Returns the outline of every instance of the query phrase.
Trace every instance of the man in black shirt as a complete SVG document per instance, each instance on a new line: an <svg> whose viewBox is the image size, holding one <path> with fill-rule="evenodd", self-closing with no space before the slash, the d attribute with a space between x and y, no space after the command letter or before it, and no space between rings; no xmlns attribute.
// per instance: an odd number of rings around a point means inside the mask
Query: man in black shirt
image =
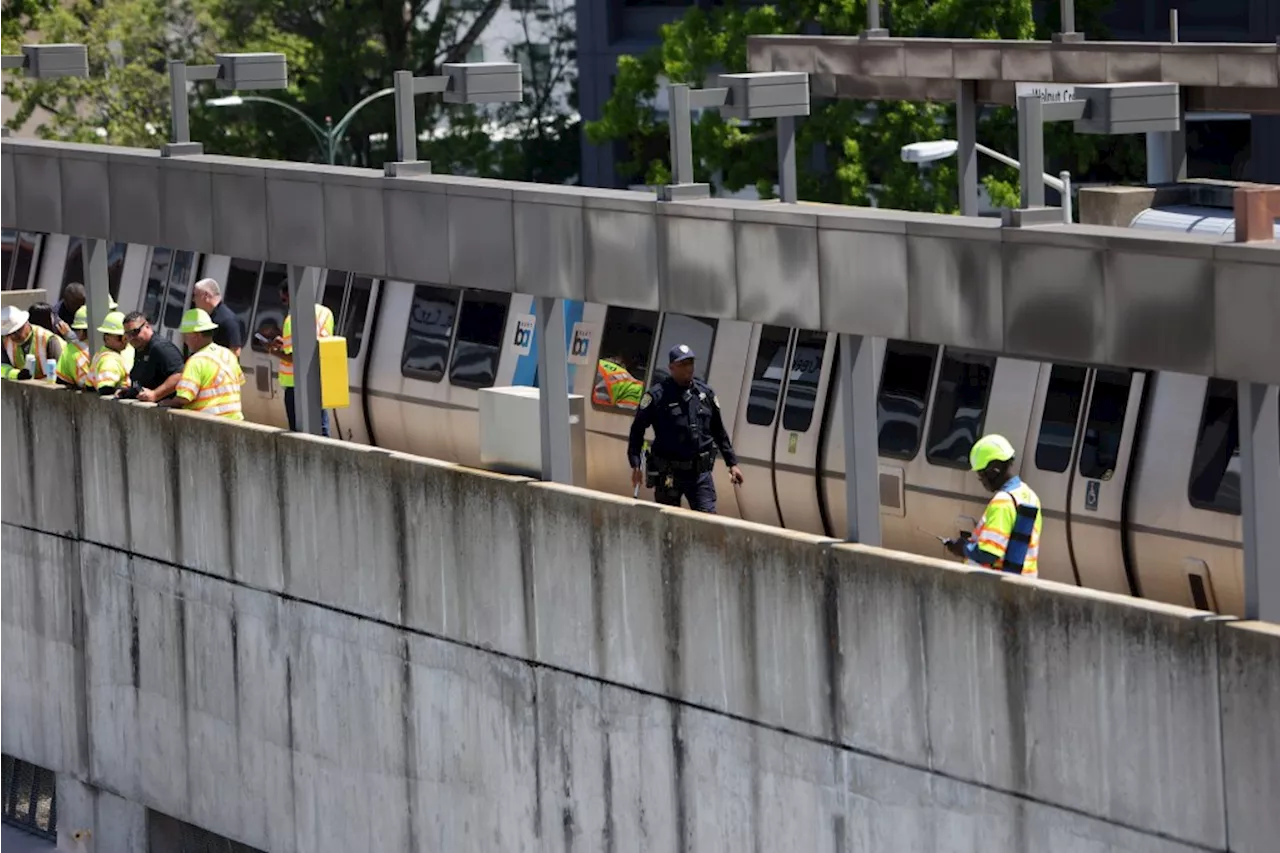
<svg viewBox="0 0 1280 853"><path fill-rule="evenodd" d="M155 337L153 329L142 312L135 311L127 315L124 320L125 339L132 345L135 351L134 365L130 374L131 387L119 395L145 402L155 402L172 396L181 377L184 366L182 355L175 344L168 340Z"/></svg>
<svg viewBox="0 0 1280 853"><path fill-rule="evenodd" d="M238 359L244 342L244 334L239 320L233 311L223 303L219 284L210 277L197 282L193 289L193 301L195 306L209 313L211 321L219 326L213 333L213 342L231 350Z"/></svg>

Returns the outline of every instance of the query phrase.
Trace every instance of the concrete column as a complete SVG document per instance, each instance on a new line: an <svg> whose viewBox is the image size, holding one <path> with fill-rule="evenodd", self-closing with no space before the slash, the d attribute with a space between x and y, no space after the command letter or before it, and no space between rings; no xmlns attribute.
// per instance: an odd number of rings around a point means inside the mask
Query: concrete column
<svg viewBox="0 0 1280 853"><path fill-rule="evenodd" d="M1043 103L1037 95L1018 97L1018 132L1021 196L1021 209L1044 207L1045 203L1044 185L1042 177L1044 170L1044 140Z"/></svg>
<svg viewBox="0 0 1280 853"><path fill-rule="evenodd" d="M319 435L321 428L321 407L320 376L315 316L318 270L290 264L287 271L290 305L294 376L297 432Z"/></svg>
<svg viewBox="0 0 1280 853"><path fill-rule="evenodd" d="M977 163L976 136L976 126L978 106L976 100L976 82L971 80L962 80L957 82L957 122L959 201L961 215L969 216L978 216L978 191L979 183Z"/></svg>
<svg viewBox="0 0 1280 853"><path fill-rule="evenodd" d="M101 324L109 310L109 268L108 261L109 245L106 240L95 239L86 241L84 245L86 300L88 319L88 329L86 334L91 353L96 352L98 337L96 330ZM62 294L56 294L51 301L55 301Z"/></svg>
<svg viewBox="0 0 1280 853"><path fill-rule="evenodd" d="M777 147L780 200L785 203L796 203L798 198L797 191L797 174L795 141L796 135L795 116L783 116L776 119Z"/></svg>
<svg viewBox="0 0 1280 853"><path fill-rule="evenodd" d="M562 301L553 298L539 297L536 301L536 326L538 338L538 371L542 480L572 485L572 461L570 445L567 354L566 350L564 308Z"/></svg>
<svg viewBox="0 0 1280 853"><path fill-rule="evenodd" d="M1280 623L1280 528L1280 426L1280 388L1259 383L1241 382L1238 387L1239 431L1241 467L1241 487L1246 608L1245 618Z"/></svg>
<svg viewBox="0 0 1280 853"><path fill-rule="evenodd" d="M147 828L147 808L98 789L69 775L59 773L57 777L58 849L78 853L113 853L117 851L139 851L148 849Z"/></svg>
<svg viewBox="0 0 1280 853"><path fill-rule="evenodd" d="M1185 121L1180 131L1156 132L1146 133L1147 167L1147 184L1159 184L1185 181L1187 177Z"/></svg>
<svg viewBox="0 0 1280 853"><path fill-rule="evenodd" d="M878 457L875 374L873 368L873 339L857 335L841 334L839 339L840 375L845 385L843 399L843 424L845 447L845 480L848 541L877 546L881 544L879 507Z"/></svg>
<svg viewBox="0 0 1280 853"><path fill-rule="evenodd" d="M671 164L674 184L688 184L694 182L694 173L691 136L691 116L690 87L684 84L672 84L669 88L669 124Z"/></svg>

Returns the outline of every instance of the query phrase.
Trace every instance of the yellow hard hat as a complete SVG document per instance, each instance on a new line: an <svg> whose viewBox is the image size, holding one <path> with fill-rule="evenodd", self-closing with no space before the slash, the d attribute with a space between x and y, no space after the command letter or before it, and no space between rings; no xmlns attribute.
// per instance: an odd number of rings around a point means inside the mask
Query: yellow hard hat
<svg viewBox="0 0 1280 853"><path fill-rule="evenodd" d="M87 330L88 324L87 306L81 306L75 313L73 320L71 324L70 328L74 330Z"/></svg>
<svg viewBox="0 0 1280 853"><path fill-rule="evenodd" d="M997 434L990 434L981 438L972 446L969 456L971 468L974 472L982 471L993 462L1012 460L1016 454L1010 442L1002 436Z"/></svg>
<svg viewBox="0 0 1280 853"><path fill-rule="evenodd" d="M189 333L213 331L218 328L217 324L213 323L207 313L203 309L193 308L184 312L179 332L184 333Z"/></svg>
<svg viewBox="0 0 1280 853"><path fill-rule="evenodd" d="M107 314L103 321L103 325L99 326L97 330L102 333L123 336L124 332L123 321L124 323L124 313L116 311Z"/></svg>

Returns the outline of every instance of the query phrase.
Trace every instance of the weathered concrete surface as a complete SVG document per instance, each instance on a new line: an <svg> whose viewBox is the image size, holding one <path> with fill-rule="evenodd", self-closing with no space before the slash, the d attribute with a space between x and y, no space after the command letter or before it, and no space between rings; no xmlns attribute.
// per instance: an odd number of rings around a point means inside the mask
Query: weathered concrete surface
<svg viewBox="0 0 1280 853"><path fill-rule="evenodd" d="M1275 799L1280 752L1276 632L1138 600L973 571L930 560L309 437L9 382L1 398L5 495L24 494L30 470L53 470L82 492L35 480L36 501L4 500L4 653L6 750L179 818L266 849L414 848L593 849L671 849L673 833L697 851L760 842L759 850L837 844L924 850L962 836L981 849L1147 849L1268 850L1280 831ZM48 572L64 563L79 567L62 582ZM372 828L369 809L388 816Z"/></svg>

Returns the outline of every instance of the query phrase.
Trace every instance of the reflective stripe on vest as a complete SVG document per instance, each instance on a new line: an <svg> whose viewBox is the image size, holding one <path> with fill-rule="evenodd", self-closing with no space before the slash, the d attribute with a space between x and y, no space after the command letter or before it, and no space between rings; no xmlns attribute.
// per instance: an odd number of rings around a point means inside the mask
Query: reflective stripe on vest
<svg viewBox="0 0 1280 853"><path fill-rule="evenodd" d="M613 362L601 359L598 363L598 369L602 382L597 384L593 391L593 400L596 404L631 409L637 408L642 394L642 385L623 367Z"/></svg>
<svg viewBox="0 0 1280 853"><path fill-rule="evenodd" d="M316 322L316 333L317 339L331 336L330 329L334 323L333 313L328 307L322 304L315 304ZM286 320L287 329L282 337L282 348L286 354L292 355L291 314ZM278 373L279 377L283 378L292 379L294 372L292 360L287 363L281 362Z"/></svg>
<svg viewBox="0 0 1280 853"><path fill-rule="evenodd" d="M105 348L95 354L89 369L89 381L94 389L113 387L129 387L129 381L123 355L118 352Z"/></svg>
<svg viewBox="0 0 1280 853"><path fill-rule="evenodd" d="M5 352L10 364L18 371L25 368L25 361L26 355L31 354L33 345L36 356L36 370L32 378L39 379L45 378L44 366L48 355L47 351L49 343L55 334L33 323L31 327L32 334L20 348L7 338L4 341Z"/></svg>
<svg viewBox="0 0 1280 853"><path fill-rule="evenodd" d="M87 346L83 341L70 341L65 345L63 354L57 363L56 372L57 378L75 386L89 386L92 376L90 369L91 361Z"/></svg>
<svg viewBox="0 0 1280 853"><path fill-rule="evenodd" d="M244 381L244 375L234 354L229 350L213 342L191 356L176 389L185 398L190 398L185 407L189 410L236 419L243 419L241 407L241 386ZM193 374L209 370L209 378L198 384Z"/></svg>

